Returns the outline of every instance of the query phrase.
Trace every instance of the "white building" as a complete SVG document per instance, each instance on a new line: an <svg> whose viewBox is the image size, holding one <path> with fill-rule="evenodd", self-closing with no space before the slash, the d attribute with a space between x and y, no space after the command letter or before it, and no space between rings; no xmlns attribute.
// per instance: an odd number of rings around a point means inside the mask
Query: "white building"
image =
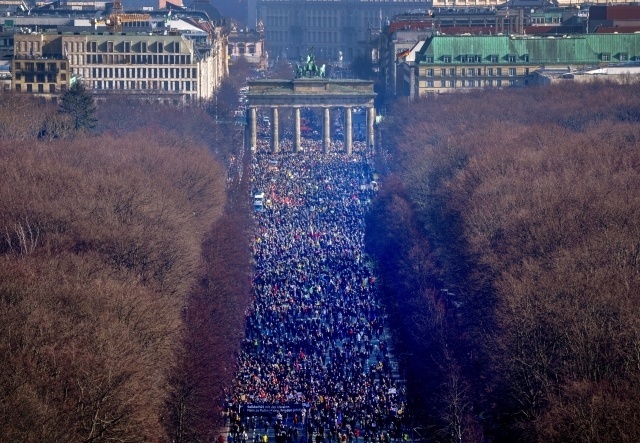
<svg viewBox="0 0 640 443"><path fill-rule="evenodd" d="M16 59L57 59L68 60L70 75L79 77L97 94L115 94L120 93L144 95L175 102L192 102L209 99L228 73L226 38L215 31L213 38L207 38L204 45L180 32L172 32L168 35L139 32L111 33L107 32L45 33L16 34L14 38L14 53ZM22 77L20 91L50 91L49 85L27 85ZM39 76L45 83L49 77Z"/></svg>

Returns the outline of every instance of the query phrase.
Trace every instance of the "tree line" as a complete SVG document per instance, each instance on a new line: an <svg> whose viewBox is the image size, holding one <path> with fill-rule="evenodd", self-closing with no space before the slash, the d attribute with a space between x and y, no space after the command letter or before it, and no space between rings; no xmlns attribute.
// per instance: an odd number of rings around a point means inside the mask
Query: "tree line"
<svg viewBox="0 0 640 443"><path fill-rule="evenodd" d="M212 105L188 108L120 99L88 104L90 124L80 129L68 124L70 115L56 103L41 102L19 94L2 93L0 105L0 361L0 441L44 442L159 441L213 441L220 419L221 406L235 367L234 354L241 340L249 291L250 255L247 232L251 214L243 195L248 192L247 175L229 173L229 165L241 157L242 128L227 129L214 138ZM62 119L64 131L43 131Z"/></svg>
<svg viewBox="0 0 640 443"><path fill-rule="evenodd" d="M381 130L388 151L379 156L378 166L384 175L383 185L368 218L367 247L377 260L410 389L417 430L436 442L633 442L640 436L640 309L640 192L640 88L636 85L623 85L600 82L588 85L566 84L547 87L444 95L396 105Z"/></svg>

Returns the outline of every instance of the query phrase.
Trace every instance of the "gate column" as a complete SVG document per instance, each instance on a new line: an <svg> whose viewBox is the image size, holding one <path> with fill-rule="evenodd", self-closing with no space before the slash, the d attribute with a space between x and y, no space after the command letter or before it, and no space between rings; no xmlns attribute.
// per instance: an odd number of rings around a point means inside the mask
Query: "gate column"
<svg viewBox="0 0 640 443"><path fill-rule="evenodd" d="M323 149L324 153L328 153L330 148L330 140L331 142L330 133L330 108L326 106L323 110L324 114L323 123Z"/></svg>
<svg viewBox="0 0 640 443"><path fill-rule="evenodd" d="M278 112L278 108L274 106L272 109L271 132L271 144L273 153L279 153L279 125Z"/></svg>
<svg viewBox="0 0 640 443"><path fill-rule="evenodd" d="M347 155L352 155L352 145L353 147L352 140L353 136L352 131L352 107L345 107L345 122L344 141Z"/></svg>
<svg viewBox="0 0 640 443"><path fill-rule="evenodd" d="M300 123L300 108L295 106L294 111L294 124L295 122L294 131L294 152L299 152L301 148L301 144Z"/></svg>
<svg viewBox="0 0 640 443"><path fill-rule="evenodd" d="M375 145L374 134L375 109L373 106L372 106L367 108L367 148L373 149Z"/></svg>

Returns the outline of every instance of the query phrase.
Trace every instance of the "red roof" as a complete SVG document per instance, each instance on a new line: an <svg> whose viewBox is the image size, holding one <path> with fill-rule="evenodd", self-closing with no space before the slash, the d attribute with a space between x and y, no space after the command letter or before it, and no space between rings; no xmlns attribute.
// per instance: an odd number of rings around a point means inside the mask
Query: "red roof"
<svg viewBox="0 0 640 443"><path fill-rule="evenodd" d="M448 35L470 34L475 35L494 35L501 32L505 34L515 33L515 29L510 31L509 29L499 30L492 26L437 26L433 28L433 22L429 20L427 21L404 21L394 22L389 25L388 32L390 34L400 30L435 30ZM564 27L560 25L543 25L541 26L524 26L524 32L528 35L551 34L569 34L579 32L571 27Z"/></svg>
<svg viewBox="0 0 640 443"><path fill-rule="evenodd" d="M625 34L629 34L637 32L640 32L640 25L638 26L631 26L609 27L604 27L600 26L595 29L595 33L604 34L612 34L616 33Z"/></svg>
<svg viewBox="0 0 640 443"><path fill-rule="evenodd" d="M417 21L413 20L407 20L405 21L399 21L390 23L387 32L390 35L399 30L413 30L432 29L434 20L423 20Z"/></svg>
<svg viewBox="0 0 640 443"><path fill-rule="evenodd" d="M449 35L471 34L474 35L495 35L499 33L506 34L504 35L515 33L515 29L509 31L509 29L502 30L498 30L494 27L443 27L445 26L437 28L439 32ZM557 25L544 25L542 26L524 26L524 33L527 35L552 34L563 34L574 33L572 31Z"/></svg>

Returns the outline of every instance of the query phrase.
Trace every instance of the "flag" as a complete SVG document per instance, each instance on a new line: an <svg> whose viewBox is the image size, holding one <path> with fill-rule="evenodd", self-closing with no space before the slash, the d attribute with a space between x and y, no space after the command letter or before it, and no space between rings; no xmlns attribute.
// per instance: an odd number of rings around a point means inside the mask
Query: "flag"
<svg viewBox="0 0 640 443"><path fill-rule="evenodd" d="M405 49L397 54L397 58L404 58L408 56L410 54L411 50L412 49Z"/></svg>

